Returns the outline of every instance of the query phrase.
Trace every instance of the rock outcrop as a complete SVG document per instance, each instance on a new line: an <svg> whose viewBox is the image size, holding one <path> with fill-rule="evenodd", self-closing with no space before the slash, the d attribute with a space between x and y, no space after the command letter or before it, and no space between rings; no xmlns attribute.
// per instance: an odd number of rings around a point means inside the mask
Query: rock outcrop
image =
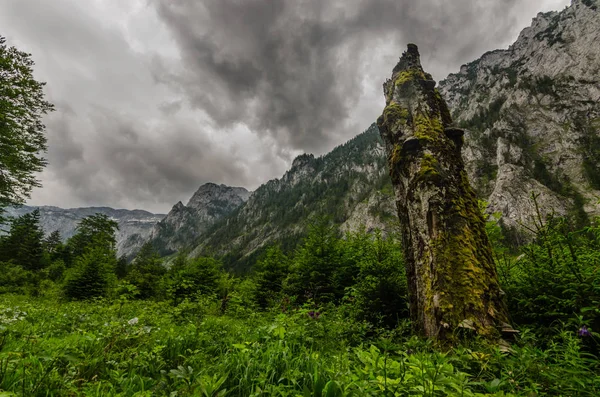
<svg viewBox="0 0 600 397"><path fill-rule="evenodd" d="M163 255L168 255L182 249L191 247L195 244L198 237L205 232L216 222L231 213L248 200L251 192L241 187L230 187L222 184L206 183L199 188L190 199L186 206L179 202L175 205L165 218L155 225L150 233L149 240L158 250Z"/></svg>
<svg viewBox="0 0 600 397"><path fill-rule="evenodd" d="M537 194L540 208L544 213L555 212L561 215L569 214L583 224L586 217L600 215L600 208L597 204L600 196L600 0L573 0L572 5L561 12L540 13L507 50L498 50L486 53L481 58L462 67L459 73L450 75L445 81L440 82L440 91L446 100L456 122L467 130L465 147L463 151L468 172L475 183L479 194L490 202L490 211L502 212L504 225L515 227L522 223L529 223L535 210L530 198L532 191Z"/></svg>

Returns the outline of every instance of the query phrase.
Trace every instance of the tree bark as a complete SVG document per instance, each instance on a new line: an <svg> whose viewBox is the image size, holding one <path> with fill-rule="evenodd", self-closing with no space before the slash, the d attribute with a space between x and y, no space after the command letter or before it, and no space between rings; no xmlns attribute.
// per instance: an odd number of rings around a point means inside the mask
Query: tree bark
<svg viewBox="0 0 600 397"><path fill-rule="evenodd" d="M377 122L385 144L389 170L394 188L401 227L409 290L410 311L414 326L425 336L445 340L453 340L459 329L468 329L491 339L499 338L502 329L511 330L501 291L489 241L485 229L485 222L475 194L469 183L461 155L464 131L451 127L452 121L447 105L435 87L436 83L422 68L417 45L410 44L393 71L392 78L384 83L386 106Z"/></svg>

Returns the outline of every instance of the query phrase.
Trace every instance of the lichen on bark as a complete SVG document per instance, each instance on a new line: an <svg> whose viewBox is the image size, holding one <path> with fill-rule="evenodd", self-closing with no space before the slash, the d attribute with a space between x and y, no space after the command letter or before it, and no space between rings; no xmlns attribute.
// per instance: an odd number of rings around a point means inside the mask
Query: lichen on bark
<svg viewBox="0 0 600 397"><path fill-rule="evenodd" d="M475 194L468 181L461 154L463 131L451 127L452 121L447 105L435 87L436 82L422 69L417 45L410 44L393 71L392 78L383 83L386 106L377 123L385 143L390 173L396 196L398 214L400 219L409 285L411 317L416 328L426 336L451 341L462 327L492 339L500 337L500 330L510 328L489 241L485 231L485 223L479 208Z"/></svg>

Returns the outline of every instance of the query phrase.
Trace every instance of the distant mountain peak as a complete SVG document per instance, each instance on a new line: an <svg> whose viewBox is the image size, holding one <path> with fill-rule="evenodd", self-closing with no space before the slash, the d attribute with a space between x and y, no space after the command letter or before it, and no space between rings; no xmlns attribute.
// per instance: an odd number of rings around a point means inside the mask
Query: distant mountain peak
<svg viewBox="0 0 600 397"><path fill-rule="evenodd" d="M210 205L217 200L222 200L234 202L236 206L247 200L250 194L251 193L243 187L232 187L222 184L216 184L211 182L201 185L188 202L186 206L193 208L198 209L206 205Z"/></svg>
<svg viewBox="0 0 600 397"><path fill-rule="evenodd" d="M243 187L231 187L226 185L209 182L200 186L185 206L181 201L176 204L165 218L155 225L148 240L163 254L169 254L194 243L199 236L217 221L230 213L247 201L251 193Z"/></svg>
<svg viewBox="0 0 600 397"><path fill-rule="evenodd" d="M297 168L301 168L315 161L315 156L312 154L301 154L296 157L293 161L291 167L292 169Z"/></svg>

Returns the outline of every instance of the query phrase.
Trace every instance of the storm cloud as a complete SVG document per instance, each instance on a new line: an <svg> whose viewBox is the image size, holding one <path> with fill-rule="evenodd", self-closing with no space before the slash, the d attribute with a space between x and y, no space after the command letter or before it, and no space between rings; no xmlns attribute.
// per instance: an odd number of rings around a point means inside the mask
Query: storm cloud
<svg viewBox="0 0 600 397"><path fill-rule="evenodd" d="M256 188L259 184L284 172L294 156L304 151L322 154L367 128L383 109L382 84L409 41L419 45L424 66L438 80L489 50L508 46L537 12L564 7L569 0L458 0L450 2L441 0L295 0L149 0L127 1L111 0L82 2L75 0L4 0L0 23L9 43L34 54L36 77L47 82L47 94L58 110L47 118L49 143L48 168L40 175L44 188L35 190L31 203L67 206L98 205L166 211L178 200L186 201L199 185L209 181Z"/></svg>

